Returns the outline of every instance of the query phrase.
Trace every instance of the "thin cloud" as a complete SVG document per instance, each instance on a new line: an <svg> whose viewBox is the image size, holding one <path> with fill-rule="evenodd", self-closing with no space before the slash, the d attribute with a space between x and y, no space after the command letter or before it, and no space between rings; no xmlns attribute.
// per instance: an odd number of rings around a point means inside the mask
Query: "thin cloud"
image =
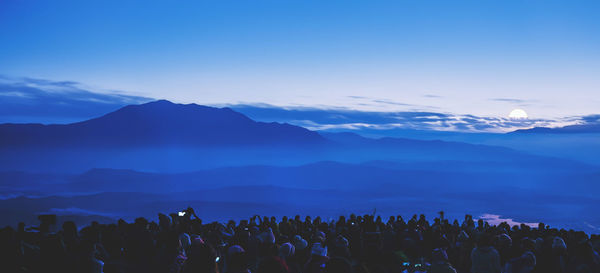
<svg viewBox="0 0 600 273"><path fill-rule="evenodd" d="M5 76L0 76L0 118L0 123L9 122L26 122L55 123L74 122L99 116L115 110L126 105L147 102L154 99L138 96L127 95L117 91L98 92L87 89L80 83L72 81L52 81L43 79L27 78L12 78Z"/></svg>
<svg viewBox="0 0 600 273"><path fill-rule="evenodd" d="M358 96L350 95L352 96L347 96L347 98L358 99L370 99L367 97L362 96Z"/></svg>
<svg viewBox="0 0 600 273"><path fill-rule="evenodd" d="M535 100L528 100L512 98L490 98L489 100L491 101L504 102L517 104L521 104L521 105L533 102L535 102Z"/></svg>
<svg viewBox="0 0 600 273"><path fill-rule="evenodd" d="M387 104L391 105L404 106L416 106L416 105L404 103L396 102L391 100L387 100L377 99L378 100L373 100L374 103Z"/></svg>

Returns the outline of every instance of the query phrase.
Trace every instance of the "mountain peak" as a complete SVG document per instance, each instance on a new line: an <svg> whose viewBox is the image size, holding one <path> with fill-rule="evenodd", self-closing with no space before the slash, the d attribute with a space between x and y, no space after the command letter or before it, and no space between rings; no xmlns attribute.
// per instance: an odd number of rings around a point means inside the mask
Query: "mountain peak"
<svg viewBox="0 0 600 273"><path fill-rule="evenodd" d="M171 105L176 104L168 100L164 99L159 99L161 100L152 101L144 104L158 104ZM143 103L142 105L144 105Z"/></svg>
<svg viewBox="0 0 600 273"><path fill-rule="evenodd" d="M53 147L69 145L98 146L186 146L260 145L299 145L320 143L326 140L317 133L301 127L286 124L256 122L242 114L227 108L218 108L193 104L179 104L164 100L160 100L137 105L129 105L100 117L86 121L65 125L61 125L36 127L24 125L20 126L18 131L8 126L0 126L0 133L3 146L37 146L41 145Z"/></svg>
<svg viewBox="0 0 600 273"><path fill-rule="evenodd" d="M194 104L179 104L171 102L167 100L158 100L152 102L136 105L128 105L114 112L110 113L98 118L83 122L83 123L95 121L105 121L109 118L111 122L131 122L140 123L138 122L152 123L155 125L163 123L172 123L179 124L187 122L189 124L217 122L230 122L235 121L243 123L250 123L254 121L245 116L228 108L219 108Z"/></svg>

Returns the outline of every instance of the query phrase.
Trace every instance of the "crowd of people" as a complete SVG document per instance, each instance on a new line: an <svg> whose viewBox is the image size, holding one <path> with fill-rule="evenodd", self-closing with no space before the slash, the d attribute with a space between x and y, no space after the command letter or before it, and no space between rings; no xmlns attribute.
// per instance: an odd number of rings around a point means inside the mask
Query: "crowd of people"
<svg viewBox="0 0 600 273"><path fill-rule="evenodd" d="M186 211L169 215L159 214L158 223L140 217L131 223L121 220L113 224L101 224L94 222L80 229L72 222L64 222L58 231L52 233L53 216L40 216L41 223L34 232L20 223L17 229L7 227L0 231L0 272L95 272L116 273L120 272L169 273L248 273L337 273L422 272L523 273L528 272L551 273L585 273L600 272L600 236L577 231L551 228L543 224L533 228L527 225L511 226L505 223L495 226L466 214L463 222L446 220L442 211L431 223L422 215L404 219L400 216L393 216L386 219L372 215L340 217L336 220L325 221L319 217L284 217L280 219L256 216L238 221L204 223L189 207Z"/></svg>

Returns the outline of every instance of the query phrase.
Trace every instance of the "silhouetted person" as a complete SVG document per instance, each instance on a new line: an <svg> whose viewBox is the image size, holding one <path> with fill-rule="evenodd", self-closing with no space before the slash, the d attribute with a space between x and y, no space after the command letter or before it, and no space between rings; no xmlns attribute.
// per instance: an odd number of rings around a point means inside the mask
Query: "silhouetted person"
<svg viewBox="0 0 600 273"><path fill-rule="evenodd" d="M471 253L471 259L472 263L471 270L472 273L500 273L501 271L500 258L498 253L492 245L491 238L490 234L484 232L480 235L476 246ZM479 224L478 226L483 232L483 224Z"/></svg>

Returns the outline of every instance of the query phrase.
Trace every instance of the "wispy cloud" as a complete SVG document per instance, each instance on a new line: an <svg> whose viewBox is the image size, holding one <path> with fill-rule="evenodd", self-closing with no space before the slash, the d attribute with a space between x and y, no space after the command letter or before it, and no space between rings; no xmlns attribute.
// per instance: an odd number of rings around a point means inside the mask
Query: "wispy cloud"
<svg viewBox="0 0 600 273"><path fill-rule="evenodd" d="M348 98L357 99L370 99L367 97L362 96L358 96L350 95L352 96L347 96Z"/></svg>
<svg viewBox="0 0 600 273"><path fill-rule="evenodd" d="M77 82L71 81L52 81L43 79L27 78L13 78L0 75L0 118L0 122L24 122L59 123L77 121L102 115L128 104L137 104L153 100L146 97L127 95L122 92L116 91L92 90Z"/></svg>
<svg viewBox="0 0 600 273"><path fill-rule="evenodd" d="M405 102L397 101L389 99L383 98L377 98L362 96L351 95L345 97L355 101L351 105L358 106L364 106L376 109L387 109L409 111L422 111L426 110L437 109L438 107L427 105L423 105ZM430 95L432 98L440 96Z"/></svg>
<svg viewBox="0 0 600 273"><path fill-rule="evenodd" d="M492 101L501 102L505 102L509 103L525 105L530 103L537 102L537 100L526 99L508 98L491 98L488 100Z"/></svg>
<svg viewBox="0 0 600 273"><path fill-rule="evenodd" d="M392 105L403 106L416 106L418 105L403 103L390 100L378 99L377 99L372 101L375 103L386 104Z"/></svg>
<svg viewBox="0 0 600 273"><path fill-rule="evenodd" d="M360 130L365 129L378 130L404 129L450 131L479 132L503 132L526 128L549 126L565 121L550 119L512 119L500 117L484 117L472 115L464 115L426 111L378 112L359 111L344 109L333 109L304 107L296 108L282 108L274 106L266 107L247 104L243 105L231 105L230 107L256 120L285 122L315 130ZM566 124L580 122L581 118L572 121ZM586 119L593 120L594 116Z"/></svg>

